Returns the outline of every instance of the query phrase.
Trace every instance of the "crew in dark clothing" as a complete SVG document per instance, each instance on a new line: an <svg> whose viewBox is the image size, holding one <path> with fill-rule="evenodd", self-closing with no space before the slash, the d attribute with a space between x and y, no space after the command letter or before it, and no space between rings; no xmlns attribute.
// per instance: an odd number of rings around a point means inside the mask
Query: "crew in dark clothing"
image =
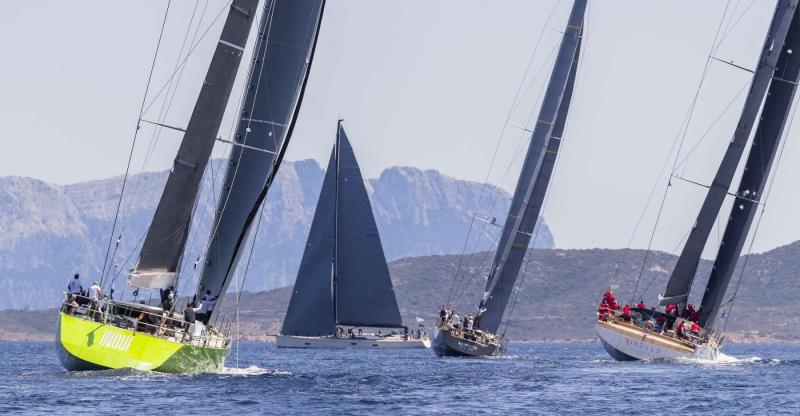
<svg viewBox="0 0 800 416"><path fill-rule="evenodd" d="M190 301L187 304L183 312L185 324L185 330L188 330L189 325L196 322L196 316L194 308L194 303Z"/></svg>

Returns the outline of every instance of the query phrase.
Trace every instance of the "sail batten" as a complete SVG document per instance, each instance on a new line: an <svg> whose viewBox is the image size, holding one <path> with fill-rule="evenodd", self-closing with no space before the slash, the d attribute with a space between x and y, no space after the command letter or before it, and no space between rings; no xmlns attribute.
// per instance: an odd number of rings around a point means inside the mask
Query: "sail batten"
<svg viewBox="0 0 800 416"><path fill-rule="evenodd" d="M722 238L722 243L716 257L703 297L700 309L700 325L708 331L714 327L716 319L754 219L781 142L800 78L800 54L793 51L800 51L800 11L794 11L791 25L776 66L776 71L785 82L772 82L767 94L751 148L733 205Z"/></svg>
<svg viewBox="0 0 800 416"><path fill-rule="evenodd" d="M128 284L133 287L152 288L164 288L175 284L189 231L201 181L215 142L241 59L242 54L252 23L252 12L257 8L258 0L233 0L227 18L196 103L152 221L143 244L137 266L128 278ZM248 13L235 12L242 9Z"/></svg>
<svg viewBox="0 0 800 416"><path fill-rule="evenodd" d="M733 181L735 173L740 163L766 93L772 79L796 9L796 0L779 0L772 19L743 109L732 139L729 144L702 205L694 225L684 246L664 292L660 297L660 305L677 304L686 305L701 256Z"/></svg>
<svg viewBox="0 0 800 416"><path fill-rule="evenodd" d="M576 0L573 6L536 124L533 130L529 147L516 187L507 219L504 226L482 300L477 325L481 329L494 333L498 330L517 279L541 210L557 156L567 116L577 69L578 54L587 0Z"/></svg>
<svg viewBox="0 0 800 416"><path fill-rule="evenodd" d="M259 209L276 174L292 132L307 81L324 9L324 0L271 0L266 2L258 32L258 44L253 57L244 101L218 202L214 225L197 291L199 296L209 291L218 298L225 294Z"/></svg>

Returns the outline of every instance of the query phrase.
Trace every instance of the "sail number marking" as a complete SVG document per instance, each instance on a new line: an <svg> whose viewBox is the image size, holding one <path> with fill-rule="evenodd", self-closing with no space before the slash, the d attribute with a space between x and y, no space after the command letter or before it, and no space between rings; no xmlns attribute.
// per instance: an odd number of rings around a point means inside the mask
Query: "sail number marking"
<svg viewBox="0 0 800 416"><path fill-rule="evenodd" d="M127 351L130 347L133 340L133 336L118 333L109 331L104 333L101 338L99 343L103 346L109 348L123 351Z"/></svg>

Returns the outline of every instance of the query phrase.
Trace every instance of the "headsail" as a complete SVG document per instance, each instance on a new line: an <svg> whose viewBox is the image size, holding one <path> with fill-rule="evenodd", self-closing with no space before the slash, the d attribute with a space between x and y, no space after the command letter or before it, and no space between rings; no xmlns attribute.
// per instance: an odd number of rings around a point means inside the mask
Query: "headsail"
<svg viewBox="0 0 800 416"><path fill-rule="evenodd" d="M403 325L376 223L362 175L351 146L344 129L340 122L338 133L337 199L336 218L335 302L337 323L354 325L396 327Z"/></svg>
<svg viewBox="0 0 800 416"><path fill-rule="evenodd" d="M511 295L540 212L555 163L571 99L576 73L586 0L576 0L573 6L535 127L500 240L481 304L481 313L478 320L478 328L495 333L499 329L508 301Z"/></svg>
<svg viewBox="0 0 800 416"><path fill-rule="evenodd" d="M203 295L208 289L216 297L224 295L253 222L277 171L297 117L308 76L324 7L324 0L267 0L259 28L258 42L251 66L246 93L235 138L236 145L232 149L218 204L204 267L198 287L198 294Z"/></svg>
<svg viewBox="0 0 800 416"><path fill-rule="evenodd" d="M713 328L719 310L759 205L762 200L769 173L777 153L800 77L800 54L794 51L800 52L800 12L795 10L785 43L781 49L775 72L775 78L770 85L743 174L721 243L702 301L700 310L701 318L699 324L707 330Z"/></svg>
<svg viewBox="0 0 800 416"><path fill-rule="evenodd" d="M244 48L257 8L258 0L234 0L231 4L229 13L191 117L143 245L137 265L127 280L130 286L148 288L163 288L174 284L188 235L201 180L213 147L231 91Z"/></svg>
<svg viewBox="0 0 800 416"><path fill-rule="evenodd" d="M695 274L703 251L729 190L745 149L760 108L775 71L796 7L796 0L779 0L761 54L739 122L708 192L697 218L671 276L664 293L660 297L660 304L686 304Z"/></svg>
<svg viewBox="0 0 800 416"><path fill-rule="evenodd" d="M281 331L282 335L309 336L317 336L334 335L336 323L335 323L332 288L334 254L335 248L336 173L337 169L337 147L335 146L332 152L326 172L307 241Z"/></svg>

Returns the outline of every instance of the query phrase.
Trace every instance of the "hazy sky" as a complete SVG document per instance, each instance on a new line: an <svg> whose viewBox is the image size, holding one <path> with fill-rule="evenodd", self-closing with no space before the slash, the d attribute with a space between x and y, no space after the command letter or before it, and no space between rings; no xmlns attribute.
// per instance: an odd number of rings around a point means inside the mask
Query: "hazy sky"
<svg viewBox="0 0 800 416"><path fill-rule="evenodd" d="M329 0L306 98L288 156L290 160L313 158L325 163L333 141L337 116L343 116L365 176L375 177L388 166L403 165L437 169L456 178L483 181L489 171L490 182L512 190L528 135L518 127L530 127L572 1L562 0L466 0L430 1ZM750 68L754 67L775 2L759 0L645 2L638 0L591 0L582 60L564 145L544 213L560 248L625 247L655 183L660 184L632 246L646 246L666 180L657 176L680 131L700 81L717 28L727 7L716 57ZM166 1L87 1L32 0L5 4L0 19L0 36L4 58L0 70L0 121L3 149L0 153L0 175L30 176L61 184L116 175L123 172ZM751 74L721 63L711 64L682 147L680 176L708 184L736 123ZM198 45L188 60L165 121L178 127L186 124L223 20L212 21L225 6L226 0L173 0L152 84L150 100L174 70L193 10L196 23L187 29L191 40L199 21ZM800 162L797 127L790 132L755 247L759 251L800 239L800 222L796 218L800 200L794 182ZM675 179L655 239L655 248L674 252L693 222L705 190ZM180 135L164 131L154 143L154 155L143 170L165 169L171 164ZM140 135L133 172L140 171L154 131L146 126ZM157 119L162 100L156 100L146 118ZM230 138L232 119L227 116L220 134ZM512 102L519 87L524 94L512 111ZM503 132L493 169L488 167ZM231 102L235 106L241 90L238 85Z"/></svg>

